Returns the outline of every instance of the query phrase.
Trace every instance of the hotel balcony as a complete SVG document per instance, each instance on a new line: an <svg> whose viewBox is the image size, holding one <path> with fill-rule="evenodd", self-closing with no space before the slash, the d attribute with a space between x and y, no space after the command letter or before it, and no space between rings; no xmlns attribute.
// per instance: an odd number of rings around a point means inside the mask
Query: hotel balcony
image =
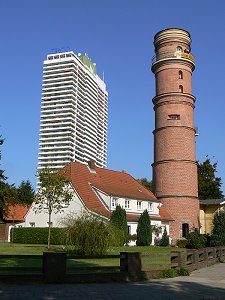
<svg viewBox="0 0 225 300"><path fill-rule="evenodd" d="M195 62L194 64L195 59L193 55L189 53L185 52L177 51L173 52L169 51L170 52L163 52L158 54L154 56L153 55L152 62L152 68L156 63L169 60L185 60L191 62L193 66L194 69L195 67Z"/></svg>

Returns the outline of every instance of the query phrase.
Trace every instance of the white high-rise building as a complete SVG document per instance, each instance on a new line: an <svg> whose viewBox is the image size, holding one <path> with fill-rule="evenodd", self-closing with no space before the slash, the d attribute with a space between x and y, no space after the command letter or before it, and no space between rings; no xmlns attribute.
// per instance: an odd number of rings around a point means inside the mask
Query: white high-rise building
<svg viewBox="0 0 225 300"><path fill-rule="evenodd" d="M108 103L108 95L104 81L96 74L96 64L92 63L87 55L76 54L71 51L48 55L44 63L42 91L41 114L39 141L38 166L39 170L46 167L53 168L60 168L72 161L86 163L90 160L94 160L99 167L106 167L107 163L107 125Z"/></svg>

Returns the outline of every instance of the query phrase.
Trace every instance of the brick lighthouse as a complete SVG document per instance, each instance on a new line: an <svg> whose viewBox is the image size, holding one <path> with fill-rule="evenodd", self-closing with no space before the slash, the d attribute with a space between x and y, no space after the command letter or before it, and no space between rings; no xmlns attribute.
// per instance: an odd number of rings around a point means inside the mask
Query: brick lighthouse
<svg viewBox="0 0 225 300"><path fill-rule="evenodd" d="M198 188L197 169L195 143L195 139L196 131L194 125L194 116L195 98L192 94L192 73L195 69L194 56L190 53L191 47L191 39L190 35L187 31L176 28L162 30L154 36L155 55L152 61L152 71L155 75L156 90L156 94L153 100L155 115L154 144L153 180L156 197L160 199L165 207L169 212L174 220L170 226L170 237L174 240L184 237L191 231L199 230L199 211Z"/></svg>

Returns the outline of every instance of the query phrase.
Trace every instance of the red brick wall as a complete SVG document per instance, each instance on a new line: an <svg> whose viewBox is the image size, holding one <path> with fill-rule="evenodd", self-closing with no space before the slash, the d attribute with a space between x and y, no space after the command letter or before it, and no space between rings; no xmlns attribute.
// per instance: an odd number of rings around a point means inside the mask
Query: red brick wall
<svg viewBox="0 0 225 300"><path fill-rule="evenodd" d="M163 204L164 206L173 217L174 221L170 223L170 236L174 239L178 239L182 237L182 224L184 223L188 223L189 225L189 229L193 231L195 228L199 228L199 200L197 199L187 198L183 197L185 198L164 198L163 200Z"/></svg>
<svg viewBox="0 0 225 300"><path fill-rule="evenodd" d="M153 178L156 196L160 199L171 215L174 220L171 225L170 230L170 235L172 239L179 239L182 235L182 223L188 223L191 231L199 227L199 209L197 175L194 120L194 114L195 98L192 94L192 72L194 68L192 61L174 58L174 54L180 45L183 49L190 49L191 38L185 31L175 29L163 31L156 36L155 43L155 51L158 58L165 54L165 57L156 63L152 69L155 75L156 85L156 95L153 99L155 114L154 148ZM177 115L179 119L175 120L170 119L169 115ZM179 91L179 86L183 86L183 92ZM181 70L182 78L178 75Z"/></svg>
<svg viewBox="0 0 225 300"><path fill-rule="evenodd" d="M172 92L179 92L179 85L183 85L183 92L191 94L192 92L192 83L191 78L192 74L190 66L188 66L184 64L183 63L179 64L175 62L165 62L158 70L157 68L156 79L156 95ZM179 79L179 71L182 71L183 75L183 79Z"/></svg>
<svg viewBox="0 0 225 300"><path fill-rule="evenodd" d="M11 224L5 223L1 223L0 226L0 241L4 241L8 240L8 235L9 225Z"/></svg>

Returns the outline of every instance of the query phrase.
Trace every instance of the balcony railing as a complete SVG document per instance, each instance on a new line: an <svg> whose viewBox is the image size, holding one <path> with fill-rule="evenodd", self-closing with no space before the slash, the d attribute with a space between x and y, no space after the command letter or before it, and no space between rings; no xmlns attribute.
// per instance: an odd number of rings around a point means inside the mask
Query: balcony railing
<svg viewBox="0 0 225 300"><path fill-rule="evenodd" d="M152 65L161 60L173 58L178 59L183 58L181 59L186 59L192 61L194 63L195 58L194 57L192 54L185 52L175 51L177 52L173 52L169 51L171 52L165 52L158 54L154 56L153 55L152 61Z"/></svg>

